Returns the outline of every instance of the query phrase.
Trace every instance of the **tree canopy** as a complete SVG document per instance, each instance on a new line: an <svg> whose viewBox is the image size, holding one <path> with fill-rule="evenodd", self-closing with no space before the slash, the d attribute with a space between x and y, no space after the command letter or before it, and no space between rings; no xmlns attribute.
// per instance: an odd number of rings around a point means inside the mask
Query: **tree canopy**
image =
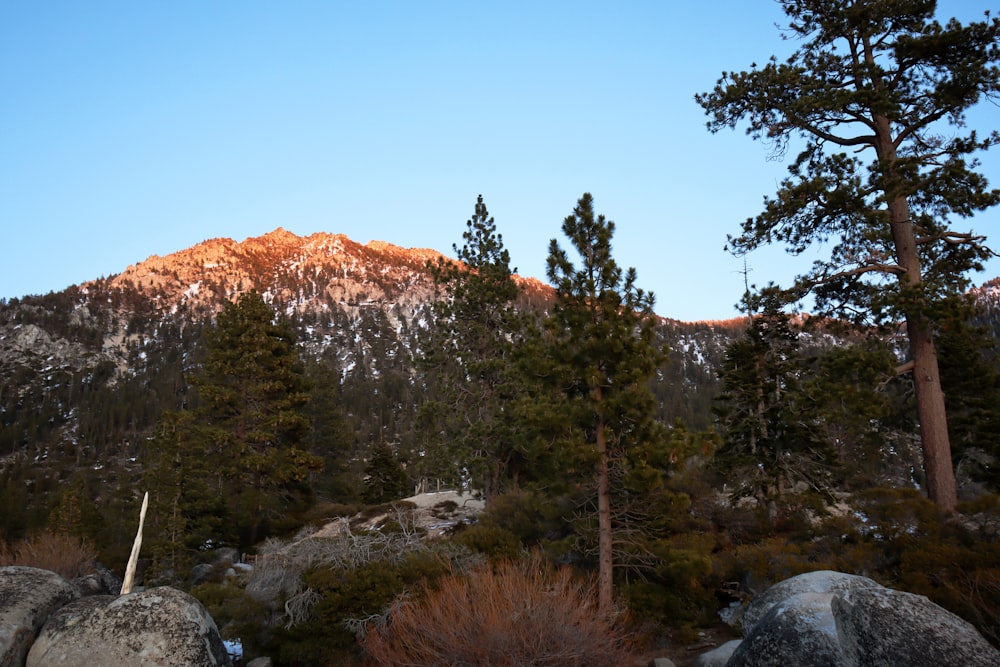
<svg viewBox="0 0 1000 667"><path fill-rule="evenodd" d="M154 493L154 507L160 494L165 512L178 521L171 531L184 535L184 541L237 537L253 545L267 522L306 493L308 473L321 467L322 461L305 448L309 426L306 408L309 398L304 370L299 360L294 334L286 321L278 317L257 292L249 292L226 304L206 334L207 357L192 379L198 390L198 404L189 411L165 414L158 425L156 442L150 453L151 482L164 493ZM236 530L224 531L220 521L210 522L206 517L223 515ZM208 530L191 532L196 524Z"/></svg>

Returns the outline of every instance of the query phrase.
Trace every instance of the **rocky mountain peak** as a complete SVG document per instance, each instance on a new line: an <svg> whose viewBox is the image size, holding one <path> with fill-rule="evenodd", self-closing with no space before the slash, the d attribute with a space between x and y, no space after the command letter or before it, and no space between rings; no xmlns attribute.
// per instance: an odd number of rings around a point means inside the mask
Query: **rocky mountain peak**
<svg viewBox="0 0 1000 667"><path fill-rule="evenodd" d="M444 257L440 252L424 248L405 248L383 241L374 240L362 245L341 234L315 233L303 238L280 227L271 232L239 242L226 238L211 239L164 257L154 255L107 280L107 287L139 295L150 302L154 311L175 312L181 308L197 313L210 314L218 311L224 301L250 290L261 292L269 302L289 312L320 309L336 305L350 311L375 304L387 307L398 306L408 313L434 298L434 284L426 265ZM535 279L519 279L530 294L545 294L546 286ZM98 288L98 280L82 285L85 291Z"/></svg>
<svg viewBox="0 0 1000 667"><path fill-rule="evenodd" d="M443 256L439 252L427 249L407 249L377 240L363 246L341 234L316 233L303 238L280 227L272 232L238 242L228 238L211 239L164 257L154 255L142 262L131 266L108 281L109 288L136 292L155 302L157 310L174 311L180 307L215 312L223 302L251 289L257 290L276 305L297 310L319 303L336 303L350 306L365 302L416 304L432 297L433 285L425 264ZM83 285L85 289L98 287L94 282Z"/></svg>

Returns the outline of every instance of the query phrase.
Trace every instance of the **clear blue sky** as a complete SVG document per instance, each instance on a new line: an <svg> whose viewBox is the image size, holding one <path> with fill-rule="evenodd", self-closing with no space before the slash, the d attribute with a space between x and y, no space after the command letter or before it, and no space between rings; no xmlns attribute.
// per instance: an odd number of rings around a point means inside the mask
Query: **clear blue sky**
<svg viewBox="0 0 1000 667"><path fill-rule="evenodd" d="M743 290L742 262L722 252L725 239L772 194L787 165L768 161L766 149L739 131L710 135L693 94L710 89L722 70L738 70L789 50L773 24L783 19L778 4L767 0L614 2L339 2L44 2L7 0L0 7L0 298L42 293L120 271L154 254L165 255L216 236L241 240L283 227L302 236L321 231L451 253L481 193L521 274L543 278L548 241L561 236L561 223L585 190L616 225L615 258L638 271L640 286L655 292L659 314L684 320L730 318ZM810 261L773 250L749 258L752 282L786 281ZM995 210L961 226L985 233L1000 247ZM979 2L941 1L941 13L979 19ZM994 105L972 115L974 126L996 128L1000 114ZM992 155L984 168L994 186L1000 184L1000 156ZM1000 275L998 262L973 282Z"/></svg>

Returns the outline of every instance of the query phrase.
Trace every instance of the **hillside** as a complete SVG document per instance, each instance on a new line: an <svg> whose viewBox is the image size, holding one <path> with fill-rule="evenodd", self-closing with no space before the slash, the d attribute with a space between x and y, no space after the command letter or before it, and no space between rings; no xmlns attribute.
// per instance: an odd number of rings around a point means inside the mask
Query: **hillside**
<svg viewBox="0 0 1000 667"><path fill-rule="evenodd" d="M184 401L184 373L198 360L200 331L227 300L254 289L294 324L304 356L339 376L339 394L350 412L373 411L382 415L360 430L375 431L406 418L415 399L412 367L436 292L426 263L445 259L433 250L403 248L377 240L362 246L343 235L319 233L302 238L280 228L268 234L241 242L215 238L164 257L155 255L118 273L42 296L29 296L0 304L0 455L25 454L38 461L57 451L74 451L77 459L95 461L106 455L134 455L135 446L162 410L175 407ZM717 389L716 372L727 344L743 331L743 321L685 322L662 318L658 334L671 350L670 363L660 374L656 389L662 419L669 423L678 418L697 430L711 425L711 399ZM973 292L985 306L982 323L995 330L1000 326L1000 279L994 279ZM552 289L533 278L520 278L523 308L546 308ZM373 384L381 384L383 407L370 405ZM352 396L354 390L367 392L367 396Z"/></svg>
<svg viewBox="0 0 1000 667"><path fill-rule="evenodd" d="M407 419L415 402L412 361L418 352L436 290L426 264L443 258L433 250L403 248L377 240L363 246L342 235L316 234L303 238L282 229L241 242L215 238L164 257L155 255L118 273L50 294L13 299L0 307L0 454L40 461L71 452L75 461L97 463L108 457L129 457L162 410L176 407L184 401L184 373L198 360L200 331L227 300L254 289L293 323L305 356L339 378L338 392L348 411L361 423L355 424L359 439ZM661 373L658 391L664 420L683 419L695 428L710 424L710 401L715 389L714 369L728 341L741 330L739 321L684 323L663 318L659 334L670 347L672 363ZM532 278L520 278L523 308L546 308L552 289Z"/></svg>

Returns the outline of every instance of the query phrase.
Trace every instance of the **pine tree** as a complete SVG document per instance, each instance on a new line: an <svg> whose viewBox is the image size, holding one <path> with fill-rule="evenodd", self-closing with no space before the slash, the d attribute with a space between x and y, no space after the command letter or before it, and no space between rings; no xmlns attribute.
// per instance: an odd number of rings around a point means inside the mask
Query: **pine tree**
<svg viewBox="0 0 1000 667"><path fill-rule="evenodd" d="M938 334L938 343L941 354L941 373L949 417L949 430L959 467L966 469L973 480L985 484L995 492L1000 488L1000 370L995 357L987 356L995 353L996 342L983 327L973 324L979 307L974 302L964 297L955 297L942 304Z"/></svg>
<svg viewBox="0 0 1000 667"><path fill-rule="evenodd" d="M308 492L307 480L310 472L320 468L323 462L305 449L309 423L306 407L309 399L304 371L299 359L293 332L287 322L277 316L257 292L248 292L234 302L227 302L213 327L206 332L208 355L201 374L194 379L201 401L194 417L210 445L209 458L218 462L220 478L227 493L237 527L251 544L256 542L265 523L277 513L298 501Z"/></svg>
<svg viewBox="0 0 1000 667"><path fill-rule="evenodd" d="M1000 190L989 190L973 155L1000 142L1000 133L961 132L967 111L984 97L1000 93L1000 18L962 25L953 19L943 26L934 20L935 0L780 0L789 20L788 33L802 42L785 64L772 57L763 67L737 73L724 73L712 91L695 97L711 118L707 127L714 132L747 120L750 136L770 142L778 155L797 137L805 143L774 199L766 199L764 213L743 223L742 234L729 240L732 251L742 254L771 243L783 243L792 254L800 254L814 244L829 244L829 259L815 262L789 291L798 297L812 292L819 311L858 318L905 319L929 497L946 510L955 508L956 494L946 416L935 344L933 303L968 286L966 275L991 254L981 237L949 227L949 216L967 217L1000 203Z"/></svg>
<svg viewBox="0 0 1000 667"><path fill-rule="evenodd" d="M379 443L372 449L369 461L365 469L364 489L362 497L366 503L375 504L388 502L409 496L410 483L403 467L390 446L384 443Z"/></svg>
<svg viewBox="0 0 1000 667"><path fill-rule="evenodd" d="M89 539L97 543L101 539L102 526L101 518L96 507L87 470L76 472L60 490L54 507L47 523L47 528L56 533Z"/></svg>
<svg viewBox="0 0 1000 667"><path fill-rule="evenodd" d="M323 459L323 470L312 478L312 486L318 497L341 503L351 503L360 500L362 474L359 465L361 454L355 450L356 442L354 430L350 428L343 407L344 403L342 375L334 350L328 350L322 358L307 365L307 376L311 387L308 411L311 423L308 450Z"/></svg>
<svg viewBox="0 0 1000 667"><path fill-rule="evenodd" d="M27 524L27 514L28 496L22 478L20 464L16 462L3 467L0 471L0 506L6 508L0 514L0 544L13 541L18 538L23 537Z"/></svg>
<svg viewBox="0 0 1000 667"><path fill-rule="evenodd" d="M194 411L171 411L163 414L142 452L144 472L142 488L150 493L150 504L147 518L148 532L148 550L153 560L154 575L170 573L177 576L192 564L194 554L208 546L221 544L237 537L231 527L230 516L220 474L221 462L202 426L198 424Z"/></svg>
<svg viewBox="0 0 1000 667"><path fill-rule="evenodd" d="M655 343L654 296L637 287L637 273L632 267L623 273L611 255L614 223L594 213L592 196L586 192L561 227L580 259L577 267L555 238L550 243L546 273L556 292L554 307L546 323L548 368L541 357L539 369L563 396L559 417L553 417L554 422L563 422L563 438L570 438L581 452L579 460L588 462L596 486L599 608L607 613L613 606L615 519L628 516L622 502L642 496L662 483L666 452L666 432L654 418L655 408L648 382L666 359L666 351Z"/></svg>
<svg viewBox="0 0 1000 667"><path fill-rule="evenodd" d="M722 381L718 412L723 432L723 443L716 460L728 472L738 494L743 492L742 485L748 484L750 493L773 519L776 511L775 498L784 494L789 486L793 453L808 448L811 442L802 414L800 383L802 364L798 334L791 325L790 316L781 310L781 299L773 292L766 292L759 297L747 296L748 325L745 336L730 343L719 374Z"/></svg>
<svg viewBox="0 0 1000 667"><path fill-rule="evenodd" d="M889 462L883 453L890 451L907 452L913 418L907 418L912 407L905 399L910 385L895 374L897 358L889 344L877 336L872 335L856 341L845 337L845 345L837 345L822 352L812 360L801 383L805 410L817 448L823 448L837 468L833 473L842 479L841 488L862 489L879 481L875 474Z"/></svg>
<svg viewBox="0 0 1000 667"><path fill-rule="evenodd" d="M442 260L430 266L436 284L443 293L434 306L434 325L421 362L434 397L421 408L422 429L435 446L434 461L437 470L461 483L466 474L472 486L481 490L488 505L516 478L523 442L519 421L514 417L523 382L514 356L523 323L514 305L519 293L509 255L480 194L472 218L467 221L463 246L453 246L459 263Z"/></svg>

